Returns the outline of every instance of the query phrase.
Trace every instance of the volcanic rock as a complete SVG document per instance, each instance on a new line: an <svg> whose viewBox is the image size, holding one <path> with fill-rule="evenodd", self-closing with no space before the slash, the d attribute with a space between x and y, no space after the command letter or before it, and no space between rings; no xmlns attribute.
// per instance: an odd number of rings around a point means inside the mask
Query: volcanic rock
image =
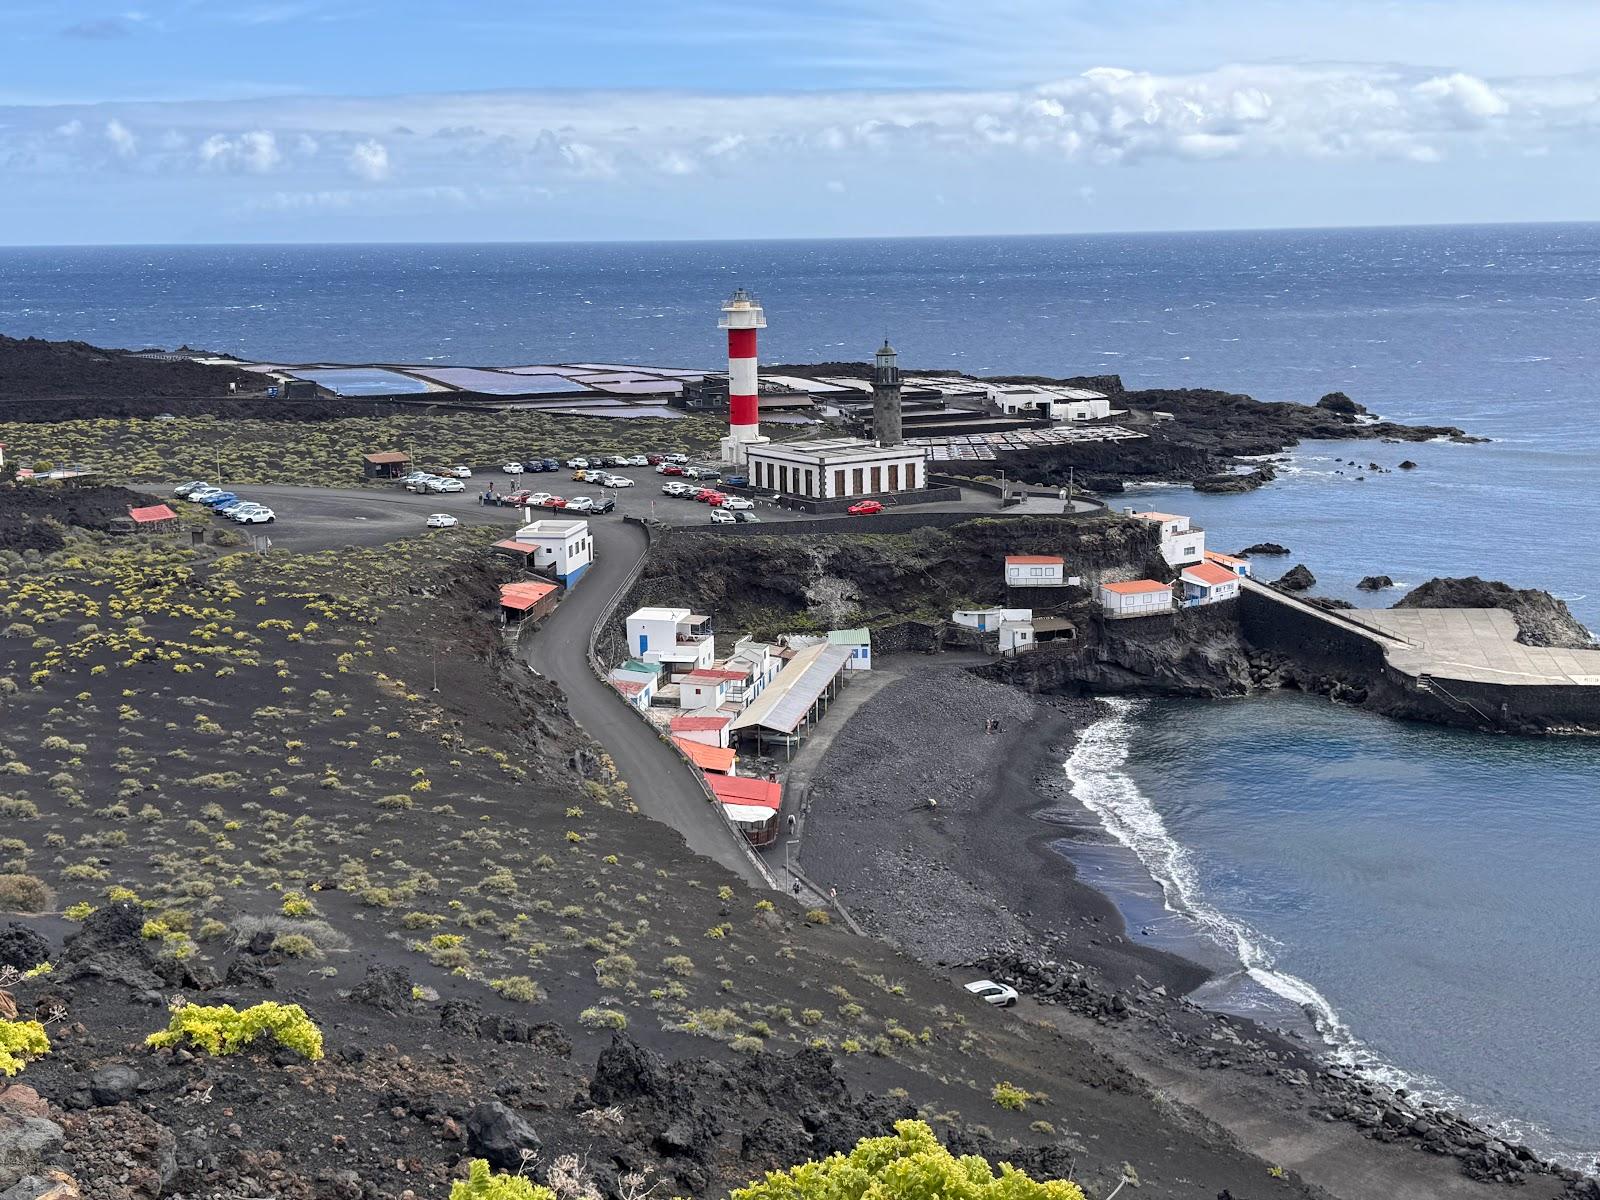
<svg viewBox="0 0 1600 1200"><path fill-rule="evenodd" d="M1290 549L1277 543L1266 542L1254 544L1238 552L1241 557L1249 557L1255 555L1271 555L1276 556L1281 555L1285 556L1291 553Z"/></svg>
<svg viewBox="0 0 1600 1200"><path fill-rule="evenodd" d="M24 972L49 960L51 953L50 943L35 931L17 922L10 922L4 930L0 930L0 967L11 967Z"/></svg>
<svg viewBox="0 0 1600 1200"><path fill-rule="evenodd" d="M1364 577L1355 585L1359 590L1376 591L1394 587L1394 580L1386 575L1373 575Z"/></svg>
<svg viewBox="0 0 1600 1200"><path fill-rule="evenodd" d="M1304 564L1297 564L1276 581L1276 586L1289 591L1302 591L1307 590L1316 585L1316 578Z"/></svg>
<svg viewBox="0 0 1600 1200"><path fill-rule="evenodd" d="M1519 631L1517 641L1534 646L1580 649L1593 649L1596 643L1587 629L1573 616L1565 603L1545 591L1534 589L1515 589L1500 581L1487 581L1474 576L1465 578L1435 578L1419 586L1396 603L1393 608L1499 608L1512 613Z"/></svg>

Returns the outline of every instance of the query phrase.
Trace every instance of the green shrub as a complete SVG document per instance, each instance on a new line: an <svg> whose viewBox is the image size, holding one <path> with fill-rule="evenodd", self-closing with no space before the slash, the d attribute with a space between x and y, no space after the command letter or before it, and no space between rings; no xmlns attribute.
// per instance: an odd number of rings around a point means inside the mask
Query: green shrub
<svg viewBox="0 0 1600 1200"><path fill-rule="evenodd" d="M585 1028L623 1030L627 1025L626 1015L618 1010L596 1007L588 1007L579 1014L579 1021Z"/></svg>
<svg viewBox="0 0 1600 1200"><path fill-rule="evenodd" d="M30 1061L50 1052L50 1044L43 1025L37 1021L22 1021L0 1020L0 1076L13 1077Z"/></svg>
<svg viewBox="0 0 1600 1200"><path fill-rule="evenodd" d="M0 911L19 913L38 913L49 909L52 897L50 890L43 881L34 876L23 874L2 874L0 878Z"/></svg>
<svg viewBox="0 0 1600 1200"><path fill-rule="evenodd" d="M300 934L280 934L271 942L271 950L290 958L304 958L315 957L318 953L318 948L311 938Z"/></svg>
<svg viewBox="0 0 1600 1200"><path fill-rule="evenodd" d="M479 1159L470 1163L469 1178L452 1183L449 1200L555 1200L555 1195L550 1189L540 1186L521 1176L492 1172L487 1161Z"/></svg>
<svg viewBox="0 0 1600 1200"><path fill-rule="evenodd" d="M1008 1111L1022 1111L1030 1101L1036 1098L1033 1094L1012 1084L1008 1080L994 1084L990 1097L996 1105Z"/></svg>
<svg viewBox="0 0 1600 1200"><path fill-rule="evenodd" d="M522 1003L534 1003L542 1001L545 997L543 990L533 979L527 976L513 976L491 980L490 987L506 999Z"/></svg>
<svg viewBox="0 0 1600 1200"><path fill-rule="evenodd" d="M894 1135L861 1140L848 1155L837 1154L779 1172L769 1172L764 1179L732 1192L730 1200L830 1200L870 1196L877 1200L933 1200L943 1197L958 1197L962 1200L1085 1200L1080 1187L1068 1181L1037 1181L1003 1163L997 1173L980 1156L953 1157L924 1121L897 1121Z"/></svg>
<svg viewBox="0 0 1600 1200"><path fill-rule="evenodd" d="M185 1043L219 1055L237 1053L259 1040L268 1039L310 1060L322 1059L323 1053L323 1035L299 1005L262 1002L240 1011L229 1005L208 1006L185 1005L174 1011L167 1029L148 1035L146 1044L157 1047L169 1047Z"/></svg>

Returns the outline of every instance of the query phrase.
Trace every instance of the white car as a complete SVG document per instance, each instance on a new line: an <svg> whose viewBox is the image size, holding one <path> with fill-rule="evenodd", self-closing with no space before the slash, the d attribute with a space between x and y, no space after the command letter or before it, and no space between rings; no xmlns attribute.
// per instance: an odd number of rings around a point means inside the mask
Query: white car
<svg viewBox="0 0 1600 1200"><path fill-rule="evenodd" d="M1010 1007L1017 1003L1019 996L1015 988L987 979L981 979L964 984L965 990L989 1004L999 1007Z"/></svg>
<svg viewBox="0 0 1600 1200"><path fill-rule="evenodd" d="M426 520L426 527L432 529L444 529L456 527L459 523L458 518L452 515L444 513L435 513L429 515Z"/></svg>
<svg viewBox="0 0 1600 1200"><path fill-rule="evenodd" d="M591 496L576 496L567 500L565 507L566 511L589 512L593 510L596 502Z"/></svg>
<svg viewBox="0 0 1600 1200"><path fill-rule="evenodd" d="M647 457L641 454L637 454L629 457L625 465L633 467L644 467L649 465Z"/></svg>
<svg viewBox="0 0 1600 1200"><path fill-rule="evenodd" d="M467 479L472 478L472 472L470 468L464 465L457 465L449 469L449 475L458 479Z"/></svg>
<svg viewBox="0 0 1600 1200"><path fill-rule="evenodd" d="M269 508L257 505L240 510L232 514L232 519L241 524L274 523L276 514Z"/></svg>
<svg viewBox="0 0 1600 1200"><path fill-rule="evenodd" d="M680 453L671 453L663 456L664 461L680 465L686 465L690 460L688 455Z"/></svg>
<svg viewBox="0 0 1600 1200"><path fill-rule="evenodd" d="M662 485L661 490L663 494L674 497L682 497L689 493L690 489L684 484L680 482L674 481Z"/></svg>
<svg viewBox="0 0 1600 1200"><path fill-rule="evenodd" d="M465 491L465 484L458 479L436 478L428 481L429 490L438 493L459 493Z"/></svg>
<svg viewBox="0 0 1600 1200"><path fill-rule="evenodd" d="M519 462L510 462L503 464L501 469L503 473L510 475L521 475L524 471L524 465Z"/></svg>
<svg viewBox="0 0 1600 1200"><path fill-rule="evenodd" d="M570 469L584 469L590 466L589 460L584 457L575 457L566 461L565 466Z"/></svg>
<svg viewBox="0 0 1600 1200"><path fill-rule="evenodd" d="M736 519L732 513L726 511L721 508L713 508L710 513L710 522L721 524L723 523L730 524L736 523Z"/></svg>
<svg viewBox="0 0 1600 1200"><path fill-rule="evenodd" d="M635 486L635 481L628 477L617 475L609 475L605 481L604 486L615 488L625 488Z"/></svg>
<svg viewBox="0 0 1600 1200"><path fill-rule="evenodd" d="M546 492L534 492L523 502L528 506L538 506L544 504L553 498L553 494Z"/></svg>
<svg viewBox="0 0 1600 1200"><path fill-rule="evenodd" d="M755 506L753 502L746 498L734 496L727 498L721 507L731 510L752 510Z"/></svg>
<svg viewBox="0 0 1600 1200"><path fill-rule="evenodd" d="M194 503L203 503L210 498L221 495L223 490L214 486L208 485L202 488L189 492L185 498Z"/></svg>
<svg viewBox="0 0 1600 1200"><path fill-rule="evenodd" d="M191 481L180 484L174 488L173 494L178 497L187 497L193 492L198 491L209 486L205 481Z"/></svg>

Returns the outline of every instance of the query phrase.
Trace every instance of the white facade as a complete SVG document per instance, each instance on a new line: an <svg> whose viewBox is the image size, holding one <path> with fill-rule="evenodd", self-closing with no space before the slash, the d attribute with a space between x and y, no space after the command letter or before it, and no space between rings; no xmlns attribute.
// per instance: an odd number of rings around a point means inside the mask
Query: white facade
<svg viewBox="0 0 1600 1200"><path fill-rule="evenodd" d="M987 609L973 610L955 610L952 614L952 621L956 624L975 629L981 632L993 632L999 630L1004 622L1024 622L1031 623L1033 616L1033 609L1009 609L996 607Z"/></svg>
<svg viewBox="0 0 1600 1200"><path fill-rule="evenodd" d="M1161 552L1163 559L1169 566L1178 567L1197 564L1205 560L1205 530L1191 525L1188 516L1158 512L1137 512L1128 508L1128 515L1160 526Z"/></svg>
<svg viewBox="0 0 1600 1200"><path fill-rule="evenodd" d="M723 673L712 669L704 673L697 671L681 676L678 681L680 708L691 711L710 709L722 709L728 702L728 693L734 681L723 677Z"/></svg>
<svg viewBox="0 0 1600 1200"><path fill-rule="evenodd" d="M1111 401L1102 394L1085 389L1021 384L992 384L985 388L987 400L1006 415L1033 415L1049 417L1052 421L1063 422L1105 419L1111 415Z"/></svg>
<svg viewBox="0 0 1600 1200"><path fill-rule="evenodd" d="M747 634L736 641L732 653L723 665L728 669L745 672L745 680L730 690L729 699L741 709L753 701L782 670L783 661L774 654L771 645L757 642Z"/></svg>
<svg viewBox="0 0 1600 1200"><path fill-rule="evenodd" d="M534 567L554 573L570 589L593 562L593 542L587 522L582 520L545 519L532 522L520 528L514 540L535 546Z"/></svg>
<svg viewBox="0 0 1600 1200"><path fill-rule="evenodd" d="M1188 607L1199 606L1237 598L1241 587L1239 575L1218 564L1207 562L1195 567L1184 569L1179 576L1183 587L1183 606Z"/></svg>
<svg viewBox="0 0 1600 1200"><path fill-rule="evenodd" d="M1036 555L1018 555L1005 557L1005 579L1008 587L1063 587L1067 584L1064 559L1060 556Z"/></svg>
<svg viewBox="0 0 1600 1200"><path fill-rule="evenodd" d="M647 607L635 611L625 621L628 652L647 662L661 663L676 673L710 667L714 657L714 641L707 628L710 619L684 608Z"/></svg>
<svg viewBox="0 0 1600 1200"><path fill-rule="evenodd" d="M671 736L713 747L728 748L730 744L729 729L733 718L729 713L710 709L696 712L680 713L669 720L669 728Z"/></svg>
<svg viewBox="0 0 1600 1200"><path fill-rule="evenodd" d="M613 669L609 674L609 680L628 703L640 711L646 711L654 702L657 683L655 673L630 670L625 667Z"/></svg>
<svg viewBox="0 0 1600 1200"><path fill-rule="evenodd" d="M852 438L810 440L747 446L750 486L809 499L841 499L870 496L885 496L927 488L928 451L926 447L907 445L881 446Z"/></svg>
<svg viewBox="0 0 1600 1200"><path fill-rule="evenodd" d="M830 631L827 639L831 644L851 647L851 657L844 665L845 671L868 671L872 669L872 651L869 631L864 628L851 630L838 630Z"/></svg>
<svg viewBox="0 0 1600 1200"><path fill-rule="evenodd" d="M1173 608L1173 595L1170 585L1150 580L1139 580L1130 582L1101 584L1099 593L1102 609L1106 616L1112 618L1138 617L1171 612Z"/></svg>
<svg viewBox="0 0 1600 1200"><path fill-rule="evenodd" d="M1013 655L1031 650L1035 647L1032 621L1005 621L1001 623L999 631L999 653Z"/></svg>
<svg viewBox="0 0 1600 1200"><path fill-rule="evenodd" d="M1252 578L1252 570L1250 562L1244 558L1207 550L1205 554L1206 562L1214 564L1223 568L1242 578Z"/></svg>

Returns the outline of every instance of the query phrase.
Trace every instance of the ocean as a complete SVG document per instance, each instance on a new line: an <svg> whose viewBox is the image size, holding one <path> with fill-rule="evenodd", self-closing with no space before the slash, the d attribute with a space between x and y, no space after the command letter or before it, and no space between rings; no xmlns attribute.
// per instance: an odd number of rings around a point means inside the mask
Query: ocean
<svg viewBox="0 0 1600 1200"><path fill-rule="evenodd" d="M709 367L720 360L717 307L734 286L750 286L765 304L764 362L864 359L887 333L907 366L994 373L1121 374L1129 386L1203 386L1304 403L1339 389L1388 419L1458 426L1493 439L1488 445L1312 443L1290 453L1272 486L1241 496L1201 496L1171 487L1135 488L1125 502L1188 512L1222 550L1268 539L1288 545L1328 593L1371 605L1394 601L1353 589L1361 575L1388 574L1407 587L1437 575L1475 574L1554 591L1591 627L1600 627L1593 514L1600 453L1600 224L1119 236L667 244L0 249L0 332L128 346L197 346L269 361L511 363L590 361ZM1120 900L1133 926L1218 968L1206 1002L1287 1024L1310 1020L1340 1056L1504 1125L1573 1164L1600 1154L1600 1052L1591 1047L1593 996L1600 994L1599 745L1474 735L1386 721L1300 696L1218 703L1115 702L1065 765L1076 796L1103 818L1108 845L1061 847Z"/></svg>

